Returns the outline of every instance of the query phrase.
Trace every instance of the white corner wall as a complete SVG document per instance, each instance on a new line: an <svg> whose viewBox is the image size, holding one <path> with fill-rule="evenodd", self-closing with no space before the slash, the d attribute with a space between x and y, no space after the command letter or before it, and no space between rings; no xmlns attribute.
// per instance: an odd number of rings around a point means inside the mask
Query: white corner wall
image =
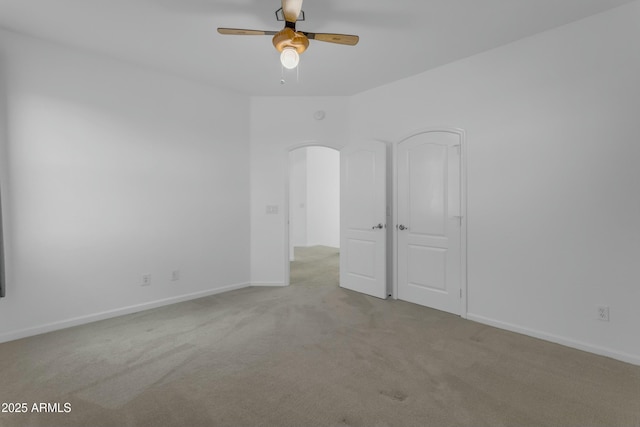
<svg viewBox="0 0 640 427"><path fill-rule="evenodd" d="M2 75L2 135L2 189L7 249L7 297L0 300L0 342L10 339L248 285L250 279L249 182L249 98L156 73L85 52L77 51L3 31L0 44ZM151 274L151 286L141 287L142 275ZM180 281L171 281L172 270L180 270Z"/></svg>
<svg viewBox="0 0 640 427"><path fill-rule="evenodd" d="M338 248L340 240L340 152L331 148L320 146L309 146L296 149L290 152L289 201L290 259L293 260L293 248L321 245Z"/></svg>
<svg viewBox="0 0 640 427"><path fill-rule="evenodd" d="M340 247L340 152L331 148L315 146L306 148L307 154L307 240L308 246L322 245L336 248Z"/></svg>
<svg viewBox="0 0 640 427"><path fill-rule="evenodd" d="M288 205L287 182L289 151L294 148L310 145L322 145L339 149L347 143L349 126L349 98L343 97L252 97L251 102L251 280L253 285L285 285L288 276L286 228L286 210ZM315 120L314 113L321 110L327 114L323 120ZM278 214L267 214L266 206L278 206Z"/></svg>
<svg viewBox="0 0 640 427"><path fill-rule="evenodd" d="M291 245L290 252L290 260L294 254L294 247L307 247L307 148L301 148L291 151L290 159L290 176L289 183L290 193L289 202L290 208L289 212L290 230L290 241Z"/></svg>
<svg viewBox="0 0 640 427"><path fill-rule="evenodd" d="M351 101L351 137L396 141L413 130L443 125L466 129L468 146L468 315L471 319L640 364L640 308L640 276L637 266L640 255L640 145L637 140L640 133L640 48L640 1L630 4L353 97ZM609 305L611 316L609 323L597 320L596 305Z"/></svg>

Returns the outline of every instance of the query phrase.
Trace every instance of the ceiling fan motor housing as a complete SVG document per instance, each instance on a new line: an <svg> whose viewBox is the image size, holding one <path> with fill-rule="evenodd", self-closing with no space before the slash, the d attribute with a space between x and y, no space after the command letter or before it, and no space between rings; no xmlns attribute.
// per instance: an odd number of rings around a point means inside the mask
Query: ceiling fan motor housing
<svg viewBox="0 0 640 427"><path fill-rule="evenodd" d="M272 40L274 47L280 52L282 52L284 48L291 47L295 49L299 55L304 52L309 46L309 41L307 37L302 33L294 31L292 28L286 27L276 34L274 36Z"/></svg>

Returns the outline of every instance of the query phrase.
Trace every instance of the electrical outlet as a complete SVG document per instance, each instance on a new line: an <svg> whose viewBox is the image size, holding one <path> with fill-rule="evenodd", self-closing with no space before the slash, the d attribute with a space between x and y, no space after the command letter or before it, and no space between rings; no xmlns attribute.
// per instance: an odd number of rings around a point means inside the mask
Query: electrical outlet
<svg viewBox="0 0 640 427"><path fill-rule="evenodd" d="M142 279L141 286L147 286L151 285L151 274L146 274L142 276Z"/></svg>
<svg viewBox="0 0 640 427"><path fill-rule="evenodd" d="M171 281L179 281L180 279L180 270L174 270L173 272L172 270Z"/></svg>
<svg viewBox="0 0 640 427"><path fill-rule="evenodd" d="M598 320L605 321L609 322L609 307L607 306L597 306L597 312Z"/></svg>

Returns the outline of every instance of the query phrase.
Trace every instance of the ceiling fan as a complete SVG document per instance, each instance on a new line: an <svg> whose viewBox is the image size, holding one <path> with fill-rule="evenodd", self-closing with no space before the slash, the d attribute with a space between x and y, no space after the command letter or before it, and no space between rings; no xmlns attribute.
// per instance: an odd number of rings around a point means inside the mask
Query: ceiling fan
<svg viewBox="0 0 640 427"><path fill-rule="evenodd" d="M309 40L314 40L333 43L353 46L357 44L359 40L358 36L354 35L323 33L315 33L296 30L296 23L301 13L303 0L282 0L282 10L285 22L285 27L279 31L269 31L229 28L218 28L218 33L226 35L269 35L273 36L272 42L274 46L281 54L280 58L282 64L285 68L292 69L296 68L299 62L299 55L305 51L309 45ZM280 10L276 12L277 16Z"/></svg>

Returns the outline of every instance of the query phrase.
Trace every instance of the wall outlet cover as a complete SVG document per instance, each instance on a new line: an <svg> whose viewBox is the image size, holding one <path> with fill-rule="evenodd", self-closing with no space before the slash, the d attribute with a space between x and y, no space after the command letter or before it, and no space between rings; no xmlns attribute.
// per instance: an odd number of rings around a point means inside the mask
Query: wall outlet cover
<svg viewBox="0 0 640 427"><path fill-rule="evenodd" d="M146 274L142 276L142 279L141 286L147 286L151 285L151 274Z"/></svg>
<svg viewBox="0 0 640 427"><path fill-rule="evenodd" d="M598 306L597 308L597 312L598 320L605 321L609 321L609 307L607 306Z"/></svg>

